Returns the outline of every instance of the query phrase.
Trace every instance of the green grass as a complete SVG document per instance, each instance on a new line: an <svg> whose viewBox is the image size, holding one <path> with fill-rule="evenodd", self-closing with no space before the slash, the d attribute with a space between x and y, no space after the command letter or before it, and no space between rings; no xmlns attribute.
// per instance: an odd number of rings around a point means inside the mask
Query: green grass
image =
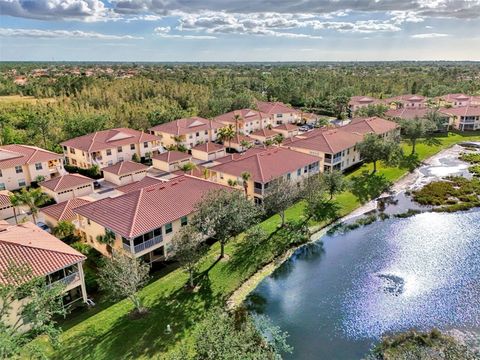
<svg viewBox="0 0 480 360"><path fill-rule="evenodd" d="M128 315L132 308L129 302L125 300L115 304L99 304L97 309L80 315L65 323L60 345L57 351L51 351L51 357L59 359L109 359L162 357L182 341L189 341L189 336L208 308L224 305L227 298L234 291L258 269L265 260L262 255L256 254L240 259L234 257L235 252L242 248L242 240L240 236L237 241L230 242L225 249L231 261L216 262L219 252L218 244L213 245L203 262L198 281L202 288L196 293L191 293L184 290L184 285L187 281L187 276L181 269L176 269L146 286L140 293L151 312L147 317L132 321ZM439 144L434 146L418 144L417 149L420 161L462 140L480 139L480 132L465 134L453 134L439 138ZM361 205L351 192L344 192L336 197L344 216ZM377 171L391 181L395 181L407 173L407 170L387 167L380 164ZM297 219L302 216L303 204L299 202L286 211L286 219ZM267 232L273 232L280 222L279 216L273 216L260 224ZM355 176L366 170L371 170L371 166L365 165L348 175ZM163 332L169 323L173 330L170 335ZM404 145L407 152L410 146Z"/></svg>

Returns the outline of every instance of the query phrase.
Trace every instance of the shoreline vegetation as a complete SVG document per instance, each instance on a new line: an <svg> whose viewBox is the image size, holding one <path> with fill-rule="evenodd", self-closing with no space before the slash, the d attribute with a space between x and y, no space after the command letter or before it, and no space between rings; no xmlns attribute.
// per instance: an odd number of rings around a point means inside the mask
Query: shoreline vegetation
<svg viewBox="0 0 480 360"><path fill-rule="evenodd" d="M266 276L294 251L294 247L281 254L273 253L268 257L252 253L247 256L243 255L244 260L240 267L235 260L243 246L243 236L241 235L224 246L228 261L218 261L220 246L217 242L210 248L200 265L198 282L200 287L198 292L185 292L184 287L188 280L188 275L180 269L164 269L162 277L157 278L139 292L145 304L150 310L149 316L133 321L128 316L132 309L131 303L126 300L113 304L109 303L100 303L94 308L65 320L62 325L64 331L55 350L45 341L43 345L49 348L49 357L56 359L71 359L150 358L169 359L191 341L196 331L205 320L204 313L217 307L224 307L229 299L241 303L246 295ZM470 140L480 140L480 131L462 134L452 133L439 137L436 145L417 144L418 161L423 161L459 142ZM340 208L339 216L344 217L363 205L351 191L344 191L334 197ZM398 181L409 173L408 168L388 167L382 163L378 166L377 175L383 177L391 183ZM272 234L277 230L281 220L279 215L275 215L260 223L260 227L266 234ZM298 202L285 211L286 221L301 219L304 208L304 202ZM361 167L346 176L351 179L372 170L372 164ZM310 232L324 231L328 224L309 222ZM402 146L406 153L411 146L403 142Z"/></svg>

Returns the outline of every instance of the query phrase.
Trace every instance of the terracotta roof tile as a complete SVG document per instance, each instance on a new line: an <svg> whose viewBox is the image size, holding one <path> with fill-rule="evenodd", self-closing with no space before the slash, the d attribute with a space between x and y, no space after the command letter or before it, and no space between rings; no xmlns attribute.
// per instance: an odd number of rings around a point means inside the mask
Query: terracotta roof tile
<svg viewBox="0 0 480 360"><path fill-rule="evenodd" d="M299 127L295 125L291 124L283 124L276 126L271 129L274 130L282 130L287 131L298 130Z"/></svg>
<svg viewBox="0 0 480 360"><path fill-rule="evenodd" d="M152 156L152 160L153 159L169 163L179 161L186 160L190 160L192 156L190 154L178 151L168 151L161 154L156 154Z"/></svg>
<svg viewBox="0 0 480 360"><path fill-rule="evenodd" d="M9 267L12 262L18 265L27 265L31 268L33 276L43 276L86 259L86 257L60 240L49 234L32 223L26 223L17 225L0 224L0 282L7 283L3 274Z"/></svg>
<svg viewBox="0 0 480 360"><path fill-rule="evenodd" d="M73 211L76 207L84 205L92 201L82 198L75 198L56 204L41 208L39 211L53 218L58 221L72 221L76 218L76 214Z"/></svg>
<svg viewBox="0 0 480 360"><path fill-rule="evenodd" d="M32 164L42 162L47 162L51 160L62 159L63 155L55 153L36 147L32 146L12 144L13 145L8 145L0 146L0 169L4 169L9 168L16 166L28 164Z"/></svg>
<svg viewBox="0 0 480 360"><path fill-rule="evenodd" d="M39 185L46 188L56 192L64 190L73 188L79 186L88 184L94 182L94 180L85 176L78 174L67 174L62 176L58 177L45 181L39 183Z"/></svg>
<svg viewBox="0 0 480 360"><path fill-rule="evenodd" d="M1 190L0 193L0 208L9 207L11 206L10 195L12 194L10 191L6 190Z"/></svg>
<svg viewBox="0 0 480 360"><path fill-rule="evenodd" d="M480 106L464 106L466 107L461 107L445 109L442 109L442 112L448 114L456 116L480 116Z"/></svg>
<svg viewBox="0 0 480 360"><path fill-rule="evenodd" d="M350 123L340 128L345 131L352 132L356 132L364 135L368 133L384 134L385 133L393 130L399 127L397 123L377 117L372 117L368 118L356 118L352 119Z"/></svg>
<svg viewBox="0 0 480 360"><path fill-rule="evenodd" d="M225 122L235 124L235 116L238 115L240 121L248 122L257 121L269 118L269 115L260 111L255 110L247 108L245 109L235 110L218 116L213 119L218 122Z"/></svg>
<svg viewBox="0 0 480 360"><path fill-rule="evenodd" d="M278 132L275 131L271 129L266 128L255 131L249 135L253 136L259 136L267 138L270 137L274 137L278 135Z"/></svg>
<svg viewBox="0 0 480 360"><path fill-rule="evenodd" d="M226 125L214 121L199 117L193 117L189 118L185 118L179 119L166 123L155 126L148 130L153 131L163 132L174 135L184 135L189 133L202 131L221 128Z"/></svg>
<svg viewBox="0 0 480 360"><path fill-rule="evenodd" d="M99 151L124 145L155 141L160 141L159 137L140 131L127 128L114 128L116 129L104 130L74 138L61 143L61 145L70 147L84 151L89 152Z"/></svg>
<svg viewBox="0 0 480 360"><path fill-rule="evenodd" d="M141 180L133 182L132 183L117 187L116 190L125 193L136 191L143 188L153 185L158 184L166 182L165 181L155 178L148 176L146 176Z"/></svg>
<svg viewBox="0 0 480 360"><path fill-rule="evenodd" d="M360 133L346 131L342 128L335 128L331 129L325 128L327 129L317 129L309 134L308 137L294 137L291 142L283 144L291 148L302 148L325 153L334 154L354 146L363 140L363 134L358 134Z"/></svg>
<svg viewBox="0 0 480 360"><path fill-rule="evenodd" d="M352 96L348 104L351 105L373 105L380 104L382 101L378 99L367 96Z"/></svg>
<svg viewBox="0 0 480 360"><path fill-rule="evenodd" d="M74 210L77 214L82 215L122 236L129 238L136 237L194 212L196 203L200 201L205 193L217 189L229 189L231 188L197 178L183 175L161 184L154 185L124 194L114 198L107 198L79 207Z"/></svg>
<svg viewBox="0 0 480 360"><path fill-rule="evenodd" d="M104 172L111 173L117 175L124 175L129 174L140 171L147 171L148 168L149 167L143 164L131 161L123 161L110 166L106 167L101 170Z"/></svg>
<svg viewBox="0 0 480 360"><path fill-rule="evenodd" d="M300 113L299 111L281 102L271 102L257 101L257 106L258 110L269 115L277 114L282 113Z"/></svg>
<svg viewBox="0 0 480 360"><path fill-rule="evenodd" d="M192 150L196 150L208 153L212 153L224 149L224 147L223 145L211 142L205 142L207 143L199 144L192 148Z"/></svg>

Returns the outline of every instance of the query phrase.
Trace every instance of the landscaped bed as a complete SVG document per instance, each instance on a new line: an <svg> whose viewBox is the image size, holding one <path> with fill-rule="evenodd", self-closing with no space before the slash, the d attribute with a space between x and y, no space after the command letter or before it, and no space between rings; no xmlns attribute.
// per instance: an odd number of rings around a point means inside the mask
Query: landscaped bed
<svg viewBox="0 0 480 360"><path fill-rule="evenodd" d="M475 176L479 177L480 175L480 153L465 153L460 156L461 161L462 160L468 162L473 165L469 166L469 171Z"/></svg>

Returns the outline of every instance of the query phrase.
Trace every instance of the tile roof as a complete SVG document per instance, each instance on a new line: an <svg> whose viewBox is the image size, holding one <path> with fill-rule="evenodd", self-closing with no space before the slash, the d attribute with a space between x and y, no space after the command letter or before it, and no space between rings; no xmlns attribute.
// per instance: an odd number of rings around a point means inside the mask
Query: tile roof
<svg viewBox="0 0 480 360"><path fill-rule="evenodd" d="M436 100L443 100L448 102L461 101L468 101L472 99L474 97L466 95L462 93L454 93L452 94L447 94L435 97Z"/></svg>
<svg viewBox="0 0 480 360"><path fill-rule="evenodd" d="M480 106L464 106L466 107L461 107L445 109L442 109L442 112L448 114L461 117L462 116L480 116Z"/></svg>
<svg viewBox="0 0 480 360"><path fill-rule="evenodd" d="M7 270L12 262L18 265L27 264L31 269L33 276L44 276L51 273L84 260L87 258L60 240L41 229L32 223L28 222L18 225L0 224L0 282L5 283L7 282L3 274Z"/></svg>
<svg viewBox="0 0 480 360"><path fill-rule="evenodd" d="M39 211L53 218L58 221L71 221L75 219L77 215L73 211L76 207L84 205L92 201L79 197L81 198L75 198L56 204L41 208Z"/></svg>
<svg viewBox="0 0 480 360"><path fill-rule="evenodd" d="M241 142L245 141L250 143L254 143L255 141L256 140L246 135L240 134L236 134L234 138L233 137L230 141L226 141L224 142L227 146L230 142L230 144L241 144Z"/></svg>
<svg viewBox="0 0 480 360"><path fill-rule="evenodd" d="M294 137L291 142L285 142L283 146L287 146L291 148L302 148L325 153L334 154L354 146L363 140L363 134L347 131L340 127L331 129L327 128L323 129L316 129L316 131L312 131L307 137Z"/></svg>
<svg viewBox="0 0 480 360"><path fill-rule="evenodd" d="M79 186L88 184L94 182L94 180L88 177L78 174L67 174L62 176L58 177L45 181L39 183L39 185L46 188L56 192L64 190L73 188Z"/></svg>
<svg viewBox="0 0 480 360"><path fill-rule="evenodd" d="M16 166L28 164L32 164L42 162L46 162L51 160L62 159L63 155L52 152L34 146L11 144L13 145L8 145L0 146L0 169L4 169L9 168Z"/></svg>
<svg viewBox="0 0 480 360"><path fill-rule="evenodd" d="M215 163L225 163L234 160L245 158L255 154L260 153L266 150L268 148L265 146L260 146L256 147L253 147L241 153L234 153L228 154L225 156L214 160Z"/></svg>
<svg viewBox="0 0 480 360"><path fill-rule="evenodd" d="M385 116L388 117L395 118L399 118L408 120L412 120L416 118L416 117L421 118L422 118L429 113L429 112L433 110L429 108L401 108L397 109L391 109L385 112Z"/></svg>
<svg viewBox="0 0 480 360"><path fill-rule="evenodd" d="M257 106L258 110L269 115L277 114L282 113L300 113L299 111L281 102L271 102L257 101Z"/></svg>
<svg viewBox="0 0 480 360"><path fill-rule="evenodd" d="M269 137L274 137L278 135L278 132L275 131L271 129L265 128L264 128L251 133L250 135L253 136L259 136L268 138Z"/></svg>
<svg viewBox="0 0 480 360"><path fill-rule="evenodd" d="M274 179L297 170L297 169L315 162L319 161L318 157L298 152L286 148L277 147L273 148L269 148L260 152L241 158L236 159L211 167L212 171L229 174L240 177L243 172L249 172L252 176L253 181L257 182L266 183Z"/></svg>
<svg viewBox="0 0 480 360"><path fill-rule="evenodd" d="M374 98L366 96L352 96L348 104L351 105L372 105L381 103L381 100Z"/></svg>
<svg viewBox="0 0 480 360"><path fill-rule="evenodd" d="M161 154L156 154L152 156L152 160L153 159L169 163L179 161L186 160L190 160L192 156L190 154L174 150L175 151L168 151Z"/></svg>
<svg viewBox="0 0 480 360"><path fill-rule="evenodd" d="M216 152L220 150L225 149L223 145L211 142L205 142L207 143L199 144L192 148L192 150L203 151L201 152L211 153Z"/></svg>
<svg viewBox="0 0 480 360"><path fill-rule="evenodd" d="M412 94L407 94L409 95L404 95L396 96L384 99L383 98L383 102L387 103L396 102L424 102L427 100L424 96Z"/></svg>
<svg viewBox="0 0 480 360"><path fill-rule="evenodd" d="M150 176L146 176L141 180L137 181L121 186L117 187L115 190L119 191L123 193L126 193L139 190L140 189L153 185L154 185L166 182L165 181Z"/></svg>
<svg viewBox="0 0 480 360"><path fill-rule="evenodd" d="M370 117L368 118L356 118L352 119L350 123L346 125L341 127L343 130L351 132L356 132L364 135L368 133L383 134L387 132L391 131L399 127L397 123L377 117Z"/></svg>
<svg viewBox="0 0 480 360"><path fill-rule="evenodd" d="M214 121L199 117L191 117L189 118L185 118L179 119L166 123L155 126L148 130L153 131L163 132L174 135L183 135L188 134L194 132L215 129L221 128L226 125Z"/></svg>
<svg viewBox="0 0 480 360"><path fill-rule="evenodd" d="M184 175L175 178L167 182L154 185L124 194L114 198L107 198L76 208L75 212L113 231L117 234L129 238L136 237L194 212L195 206L207 192L217 189L230 189L230 188L201 179Z"/></svg>
<svg viewBox="0 0 480 360"><path fill-rule="evenodd" d="M88 152L99 151L124 145L155 141L160 141L159 137L140 131L127 128L116 128L107 130L99 131L71 139L61 143L62 146L66 146Z"/></svg>
<svg viewBox="0 0 480 360"><path fill-rule="evenodd" d="M269 115L260 111L255 110L247 108L245 109L235 110L218 116L213 119L218 122L227 122L235 125L235 121L234 116L238 115L240 121L248 122L260 120L269 118Z"/></svg>
<svg viewBox="0 0 480 360"><path fill-rule="evenodd" d="M299 127L295 125L291 124L283 124L276 126L271 129L274 130L283 130L287 131L298 130Z"/></svg>
<svg viewBox="0 0 480 360"><path fill-rule="evenodd" d="M11 206L10 195L12 195L12 193L10 191L6 190L1 190L0 193L0 208L9 207Z"/></svg>
<svg viewBox="0 0 480 360"><path fill-rule="evenodd" d="M149 167L143 164L131 161L123 161L110 166L106 167L101 170L104 172L111 173L117 175L124 175L129 174L140 171L146 171Z"/></svg>

